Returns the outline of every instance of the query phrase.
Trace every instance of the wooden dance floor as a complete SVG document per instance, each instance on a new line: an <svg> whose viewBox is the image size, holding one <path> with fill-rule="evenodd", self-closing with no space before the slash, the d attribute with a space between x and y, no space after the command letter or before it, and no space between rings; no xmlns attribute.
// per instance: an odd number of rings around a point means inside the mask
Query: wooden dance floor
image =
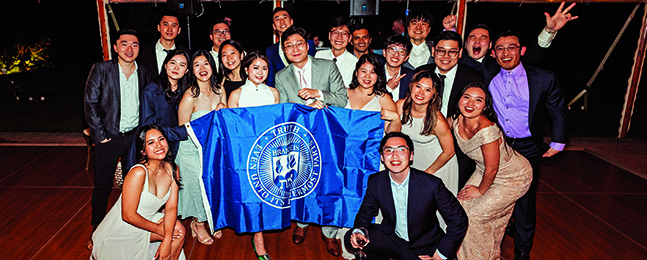
<svg viewBox="0 0 647 260"><path fill-rule="evenodd" d="M647 254L647 181L615 166L584 151L566 151L554 158L543 160L537 204L537 231L531 258L538 259L644 259ZM1 214L0 259L88 259L90 253L84 246L90 237L90 227L92 180L92 163L89 173L85 171L86 147L40 146L0 146L0 156L2 163L0 167L0 210ZM265 237L266 247L273 259L339 259L328 254L320 237L320 228L313 227L308 232L305 242L295 246L291 241L291 233L289 229L267 233ZM228 228L221 238L209 247L188 236L184 248L187 259L254 259L249 235L238 235ZM503 259L513 259L513 245L511 237L506 237L503 244ZM118 198L120 190L112 190L111 204ZM184 223L188 230L189 221Z"/></svg>

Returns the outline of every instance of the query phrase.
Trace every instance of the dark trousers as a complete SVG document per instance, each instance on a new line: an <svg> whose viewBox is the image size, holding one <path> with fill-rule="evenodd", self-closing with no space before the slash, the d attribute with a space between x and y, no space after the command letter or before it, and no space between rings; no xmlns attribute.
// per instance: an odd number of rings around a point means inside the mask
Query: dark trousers
<svg viewBox="0 0 647 260"><path fill-rule="evenodd" d="M95 226L99 225L104 218L107 212L108 199L113 186L115 172L118 160L121 158L122 162L122 166L128 165L127 161L129 149L134 137L134 133L125 136L119 135L112 138L108 143L99 143L95 144L94 186L92 197L92 215L91 224ZM122 168L124 175L129 170L126 168Z"/></svg>
<svg viewBox="0 0 647 260"><path fill-rule="evenodd" d="M397 236L395 232L388 234L383 233L380 229L376 228L376 226L381 224L372 224L367 230L368 232L369 243L362 251L366 253L367 259L386 260L391 259L414 260L419 260L418 254L411 251L409 242ZM349 252L354 252L358 250L352 247L350 240L353 230L351 229L345 233L344 239L345 245ZM427 254L432 257L435 252L435 249L429 248L428 252L420 253L423 255Z"/></svg>
<svg viewBox="0 0 647 260"><path fill-rule="evenodd" d="M533 173L533 178L529 189L526 194L517 200L513 211L514 231L513 238L515 246L515 251L517 254L521 252L530 253L533 243L536 224L536 194L540 176L540 166L541 150L537 144L532 140L521 142L514 142L507 140L509 145L515 150L525 157L530 162Z"/></svg>
<svg viewBox="0 0 647 260"><path fill-rule="evenodd" d="M458 191L462 190L465 185L474 172L476 167L476 163L470 158L465 154L463 152L458 145L455 136L454 139L454 145L455 153L457 160L459 171L459 176Z"/></svg>

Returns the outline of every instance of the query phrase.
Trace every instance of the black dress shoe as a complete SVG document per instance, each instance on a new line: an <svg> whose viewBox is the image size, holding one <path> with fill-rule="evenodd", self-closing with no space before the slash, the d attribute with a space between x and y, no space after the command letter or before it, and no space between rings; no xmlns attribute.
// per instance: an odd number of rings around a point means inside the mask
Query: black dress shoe
<svg viewBox="0 0 647 260"><path fill-rule="evenodd" d="M529 254L525 252L515 252L515 258L513 259L518 260L529 260Z"/></svg>

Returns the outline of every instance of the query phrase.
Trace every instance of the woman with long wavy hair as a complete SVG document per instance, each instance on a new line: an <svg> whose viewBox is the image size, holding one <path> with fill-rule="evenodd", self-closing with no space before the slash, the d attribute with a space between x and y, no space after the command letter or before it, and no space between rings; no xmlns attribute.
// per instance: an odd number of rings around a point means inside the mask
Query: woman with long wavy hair
<svg viewBox="0 0 647 260"><path fill-rule="evenodd" d="M448 124L440 109L442 102L437 90L441 82L435 73L424 70L413 75L406 98L397 102L398 112L401 117L402 127L402 132L412 137L416 151L413 156L413 167L426 172L442 179L446 187L456 196L458 190L458 165L455 155L452 133ZM442 228L447 227L439 215L439 221Z"/></svg>
<svg viewBox="0 0 647 260"><path fill-rule="evenodd" d="M212 111L226 107L226 95L223 89L219 84L220 80L217 75L215 68L215 63L210 53L204 50L199 50L193 54L191 63L193 75L191 87L184 93L178 109L178 117L180 125L190 122ZM198 236L198 241L204 244L209 245L213 243L211 234L205 226L207 218L204 205L202 182L202 168L200 164L199 153L198 149L192 139L181 141L176 161L183 175L183 184L185 188L180 192L178 214L184 218L192 217L191 227L193 237ZM214 237L219 238L222 234L217 231Z"/></svg>

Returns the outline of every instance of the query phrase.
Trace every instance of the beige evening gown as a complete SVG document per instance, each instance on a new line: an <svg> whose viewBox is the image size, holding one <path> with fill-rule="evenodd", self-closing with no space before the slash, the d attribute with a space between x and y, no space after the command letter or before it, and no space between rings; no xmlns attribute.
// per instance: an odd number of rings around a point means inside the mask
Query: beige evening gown
<svg viewBox="0 0 647 260"><path fill-rule="evenodd" d="M461 200L460 202L467 214L469 221L468 229L462 244L459 249L457 256L459 260L500 259L501 244L507 224L511 216L516 200L525 194L529 187L532 179L532 168L528 161L521 155L508 146L504 139L499 146L500 157L499 162L499 169L491 186L482 196L468 200ZM502 133L496 125L492 125L480 130L469 140L465 140L458 134L458 120L454 120L454 131L458 145L463 152L476 162L476 169L466 185L480 186L485 168L481 146L498 140L503 137Z"/></svg>

